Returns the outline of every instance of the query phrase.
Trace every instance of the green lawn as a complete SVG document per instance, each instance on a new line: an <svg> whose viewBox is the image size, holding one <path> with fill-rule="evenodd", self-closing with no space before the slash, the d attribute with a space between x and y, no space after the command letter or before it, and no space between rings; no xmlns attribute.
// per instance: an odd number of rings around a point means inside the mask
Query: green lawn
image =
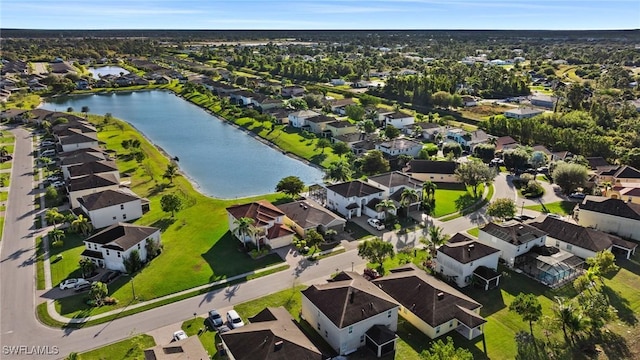
<svg viewBox="0 0 640 360"><path fill-rule="evenodd" d="M56 286L65 279L70 278L83 277L79 265L80 255L84 249L83 239L81 235L68 232L63 240L63 245L59 247L51 245L50 248L50 264L52 286ZM58 254L62 255L62 260L56 260Z"/></svg>
<svg viewBox="0 0 640 360"><path fill-rule="evenodd" d="M9 155L13 154L14 152L14 145L2 145L2 147L4 147Z"/></svg>
<svg viewBox="0 0 640 360"><path fill-rule="evenodd" d="M138 220L137 224L155 226L162 229L163 252L135 277L135 289L138 300L148 300L205 284L281 262L280 257L274 254L258 260L253 260L242 251L240 244L229 232L225 208L233 204L264 198L271 201L278 200L283 195L275 194L247 199L223 200L210 198L196 192L186 178L179 176L171 183L151 179L161 179L168 161L157 149L126 123L121 130L112 124L99 133L99 138L106 143L108 148L126 154L120 145L123 139L137 138L142 142L141 149L149 156L141 165L132 160L126 161L120 157L117 161L121 173L132 173L132 190L141 196L147 197L151 203L151 210ZM82 305L83 295L72 296L56 304L64 315L85 315L101 313L128 304L132 299L131 287L127 282L128 278L123 278L110 285L110 294L121 302L117 305L90 309ZM81 241L65 241L62 261L52 266L52 277L55 284L66 277L77 274L79 255L83 250ZM173 219L161 210L160 201L161 196L168 193L175 193L183 199L184 209L178 212ZM90 116L90 120L100 122L102 117Z"/></svg>
<svg viewBox="0 0 640 360"><path fill-rule="evenodd" d="M111 360L134 359L144 359L144 349L152 347L156 345L153 337L143 334L111 344L88 352L79 354L78 359L81 360Z"/></svg>
<svg viewBox="0 0 640 360"><path fill-rule="evenodd" d="M8 162L0 163L0 170L5 169L10 169L12 166L12 161L6 161Z"/></svg>
<svg viewBox="0 0 640 360"><path fill-rule="evenodd" d="M477 227L467 230L467 233L473 236L478 237L479 235L479 227Z"/></svg>
<svg viewBox="0 0 640 360"><path fill-rule="evenodd" d="M215 347L216 341L220 341L220 337L218 336L216 332L210 331L208 329L204 322L206 318L198 317L197 318L188 320L182 323L181 329L189 336L198 336L203 346L208 353L210 357L214 357L217 352L216 345Z"/></svg>
<svg viewBox="0 0 640 360"><path fill-rule="evenodd" d="M36 239L36 282L38 290L44 290L45 288L44 263L44 246L43 242L42 237L38 236Z"/></svg>
<svg viewBox="0 0 640 360"><path fill-rule="evenodd" d="M578 203L570 201L560 201L558 202L544 204L525 206L526 210L527 209L533 210L545 213L553 213L561 215L570 215L573 211L574 207Z"/></svg>
<svg viewBox="0 0 640 360"><path fill-rule="evenodd" d="M6 134L2 134L2 136L0 138L0 144L13 144L15 140L15 138L12 134L8 133Z"/></svg>
<svg viewBox="0 0 640 360"><path fill-rule="evenodd" d="M8 197L8 192L0 192L0 201L4 201L3 202L7 201Z"/></svg>
<svg viewBox="0 0 640 360"><path fill-rule="evenodd" d="M454 213L468 207L478 200L473 198L471 188L465 189L464 185L458 184L438 184L438 188L435 193L435 204L434 217L437 218ZM482 185L478 188L478 194L482 195L484 188Z"/></svg>

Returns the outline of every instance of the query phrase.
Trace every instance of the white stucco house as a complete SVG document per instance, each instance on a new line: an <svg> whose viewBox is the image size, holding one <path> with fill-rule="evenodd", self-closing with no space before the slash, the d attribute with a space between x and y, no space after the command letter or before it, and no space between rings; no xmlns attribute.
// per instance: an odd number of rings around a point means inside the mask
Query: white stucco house
<svg viewBox="0 0 640 360"><path fill-rule="evenodd" d="M64 153L59 153L58 156L60 159L60 166L62 170L65 179L69 179L70 175L68 171L68 168L75 165L79 165L90 162L105 161L110 159L104 151L100 149L96 148L86 148Z"/></svg>
<svg viewBox="0 0 640 360"><path fill-rule="evenodd" d="M152 241L159 245L161 241L160 236L160 229L152 227L141 226L125 223L117 223L95 234L84 240L85 249L80 256L90 259L99 267L122 272L126 272L124 260L129 257L134 250L138 251L140 258L143 262L147 261L147 241Z"/></svg>
<svg viewBox="0 0 640 360"><path fill-rule="evenodd" d="M355 272L341 272L327 283L319 285L313 285L302 291L302 307L301 316L337 352L341 355L347 355L362 347L366 346L375 350L379 356L395 350L395 345L399 305L394 299L378 287Z"/></svg>
<svg viewBox="0 0 640 360"><path fill-rule="evenodd" d="M490 269L496 270L497 268L500 250L477 241L461 233L456 233L448 242L437 249L435 264L435 268L437 272L455 282L460 288L470 285L474 280L474 271L479 267L483 266ZM491 287L499 286L499 274L494 281L487 285Z"/></svg>
<svg viewBox="0 0 640 360"><path fill-rule="evenodd" d="M472 152L477 145L488 142L491 136L482 130L479 129L471 132L458 128L450 128L447 130L446 137L447 139L452 140L460 144L464 150Z"/></svg>
<svg viewBox="0 0 640 360"><path fill-rule="evenodd" d="M320 113L310 110L303 110L295 112L288 115L289 125L296 128L300 128L307 125L306 119L321 115Z"/></svg>
<svg viewBox="0 0 640 360"><path fill-rule="evenodd" d="M471 339L475 338L483 333L483 328L486 321L483 317L479 315L482 305L444 282L439 280L412 264L408 264L402 267L391 270L391 274L371 281L378 287L397 301L400 305L399 314L406 320L430 338L435 339L452 331L456 331L466 338Z"/></svg>
<svg viewBox="0 0 640 360"><path fill-rule="evenodd" d="M553 246L584 259L595 257L597 252L609 250L615 254L628 259L634 254L637 247L637 243L625 240L615 235L591 228L584 227L576 224L547 216L540 222L530 222L531 225L547 233L547 238L546 242L548 246Z"/></svg>
<svg viewBox="0 0 640 360"><path fill-rule="evenodd" d="M514 266L518 257L528 252L535 246L544 246L547 239L547 234L543 231L533 226L523 223L515 221L510 221L500 224L491 222L479 229L478 241L488 246L495 248L499 250L499 256L506 262L508 266Z"/></svg>
<svg viewBox="0 0 640 360"><path fill-rule="evenodd" d="M399 129L402 129L406 126L411 125L415 122L415 118L411 115L400 112L389 113L384 115L384 122L385 126L391 125Z"/></svg>
<svg viewBox="0 0 640 360"><path fill-rule="evenodd" d="M111 174L108 173L104 174L92 174L80 177L69 179L67 185L70 204L72 209L79 207L79 198L89 194L96 193L106 190L118 190L120 185L119 178Z"/></svg>
<svg viewBox="0 0 640 360"><path fill-rule="evenodd" d="M341 214L349 219L367 214L368 210L367 204L374 199L379 200L384 199L384 190L371 185L359 180L356 180L327 186L327 207ZM378 213L374 211L368 216L374 216Z"/></svg>
<svg viewBox="0 0 640 360"><path fill-rule="evenodd" d="M74 150L85 148L91 148L99 146L99 142L97 137L97 133L83 133L77 129L69 129L72 134L65 136L60 136L59 141L63 152L68 152Z"/></svg>
<svg viewBox="0 0 640 360"><path fill-rule="evenodd" d="M579 224L586 227L591 227L606 232L612 233L638 241L640 241L640 204L635 203L618 199L607 198L591 196L587 196L574 212L574 216Z"/></svg>
<svg viewBox="0 0 640 360"><path fill-rule="evenodd" d="M295 232L290 227L285 224L285 213L269 202L265 200L261 200L251 203L226 207L229 229L234 236L244 243L252 242L258 249L263 245L267 245L274 249L290 245L292 243ZM249 218L253 220L254 235L244 235L238 234L236 220L243 218Z"/></svg>
<svg viewBox="0 0 640 360"><path fill-rule="evenodd" d="M406 138L398 138L395 139L376 144L374 149L379 150L389 157L396 157L400 155L408 155L416 157L424 145L420 142L416 141Z"/></svg>
<svg viewBox="0 0 640 360"><path fill-rule="evenodd" d="M410 204L409 205L409 210L416 210L421 201L422 197L422 186L423 182L399 171L395 171L378 175L372 176L367 179L367 183L385 191L382 198L394 200L399 208L402 198L402 194L405 189L415 190L418 194L418 199Z"/></svg>
<svg viewBox="0 0 640 360"><path fill-rule="evenodd" d="M100 192L86 195L79 198L80 210L88 216L94 228L98 229L121 222L128 222L142 217L143 212L142 207L142 199L129 193L111 189Z"/></svg>

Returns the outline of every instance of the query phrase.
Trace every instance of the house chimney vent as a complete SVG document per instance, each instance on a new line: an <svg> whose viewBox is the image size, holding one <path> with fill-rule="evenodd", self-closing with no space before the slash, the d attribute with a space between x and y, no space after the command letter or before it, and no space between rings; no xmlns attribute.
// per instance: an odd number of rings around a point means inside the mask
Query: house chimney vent
<svg viewBox="0 0 640 360"><path fill-rule="evenodd" d="M439 292L438 294L437 292L437 296L438 300L442 300L444 298L444 294L443 292Z"/></svg>
<svg viewBox="0 0 640 360"><path fill-rule="evenodd" d="M274 343L274 351L278 351L278 350L282 349L284 342L281 340Z"/></svg>

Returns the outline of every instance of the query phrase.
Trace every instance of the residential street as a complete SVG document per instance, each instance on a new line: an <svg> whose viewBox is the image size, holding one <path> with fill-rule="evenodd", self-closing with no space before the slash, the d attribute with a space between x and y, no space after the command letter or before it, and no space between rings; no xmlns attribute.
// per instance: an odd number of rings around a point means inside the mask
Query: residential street
<svg viewBox="0 0 640 360"><path fill-rule="evenodd" d="M41 324L35 317L35 305L48 299L35 296L35 268L33 190L31 143L31 134L23 128L16 128L11 131L16 135L14 162L5 225L4 237L0 245L0 322L1 326L0 343L3 347L2 359L32 359L34 354L24 350L19 354L4 346L49 346L47 354L37 358L54 359L62 358L71 352L81 352L123 339L133 334L144 333L189 319L194 313L203 314L212 308L223 308L297 285L322 282L331 274L341 270L362 270L365 261L357 256L357 250L352 250L314 262L310 262L299 256L300 260L290 254L288 261L291 265L290 269L251 281L215 291L103 324L81 329L52 329ZM483 210L445 223L434 221L449 234L475 227L488 221ZM384 234L383 238L394 243L397 248L420 245L418 239L425 233L421 230L407 235ZM515 198L515 192L506 175L500 174L496 180L495 196Z"/></svg>

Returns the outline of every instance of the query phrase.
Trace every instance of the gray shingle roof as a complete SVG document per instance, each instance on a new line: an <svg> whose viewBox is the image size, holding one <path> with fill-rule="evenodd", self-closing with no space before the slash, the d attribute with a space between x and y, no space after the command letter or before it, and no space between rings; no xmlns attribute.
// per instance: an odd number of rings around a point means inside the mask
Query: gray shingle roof
<svg viewBox="0 0 640 360"><path fill-rule="evenodd" d="M161 229L153 227L141 226L125 223L118 223L110 226L86 239L85 241L100 244L105 248L121 251L125 251L144 240Z"/></svg>
<svg viewBox="0 0 640 360"><path fill-rule="evenodd" d="M499 252L500 250L494 248L479 242L461 233L457 233L445 244L436 250L454 259L460 263L465 264L482 258L489 255Z"/></svg>
<svg viewBox="0 0 640 360"><path fill-rule="evenodd" d="M358 180L343 183L327 186L327 189L332 191L346 198L353 197L362 197L377 193L384 192L382 190Z"/></svg>
<svg viewBox="0 0 640 360"><path fill-rule="evenodd" d="M117 205L126 203L137 200L140 200L140 198L134 196L126 193L109 189L104 191L83 196L84 197L79 198L79 203L83 205L87 210L91 211Z"/></svg>
<svg viewBox="0 0 640 360"><path fill-rule="evenodd" d="M521 245L535 240L546 235L546 233L538 228L530 225L518 222L512 222L501 224L490 222L479 230L489 234L499 239L514 245Z"/></svg>

